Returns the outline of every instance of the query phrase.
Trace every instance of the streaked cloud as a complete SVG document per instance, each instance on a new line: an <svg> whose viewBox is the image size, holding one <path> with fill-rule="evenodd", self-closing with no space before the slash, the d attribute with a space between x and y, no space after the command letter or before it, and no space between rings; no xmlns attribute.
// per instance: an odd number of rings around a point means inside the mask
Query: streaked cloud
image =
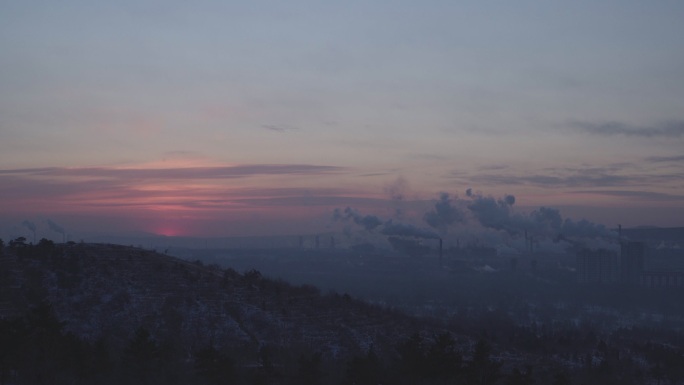
<svg viewBox="0 0 684 385"><path fill-rule="evenodd" d="M574 121L569 124L573 129L592 134L607 136L621 135L626 136L649 138L663 137L672 138L684 137L684 121L671 121L648 126L637 126L622 122L616 121L610 121L601 123L580 121Z"/></svg>
<svg viewBox="0 0 684 385"><path fill-rule="evenodd" d="M649 191L621 190L578 190L571 193L599 195L622 198L627 198L631 200L638 199L636 200L651 201L679 201L684 202L684 195L671 194Z"/></svg>
<svg viewBox="0 0 684 385"><path fill-rule="evenodd" d="M58 167L11 169L0 170L0 175L15 175L49 177L80 177L134 179L219 179L242 178L258 175L281 175L285 174L300 175L315 175L337 173L345 169L342 167L299 164L260 164L254 165L218 166L198 167L148 168L77 167L73 168Z"/></svg>
<svg viewBox="0 0 684 385"><path fill-rule="evenodd" d="M288 126L290 125L274 124L263 124L261 127L266 129L269 130L277 132L283 132L295 130L298 130L298 127Z"/></svg>
<svg viewBox="0 0 684 385"><path fill-rule="evenodd" d="M670 162L684 162L684 155L679 155L681 156L657 156L647 157L645 160L649 162L659 163Z"/></svg>
<svg viewBox="0 0 684 385"><path fill-rule="evenodd" d="M465 180L475 184L516 185L527 185L551 188L630 186L643 186L662 185L678 181L683 177L682 173L664 173L658 174L641 171L641 172L625 167L596 167L592 168L568 168L546 169L531 173L509 170L504 173L490 173L484 172L474 175L457 175L458 179Z"/></svg>
<svg viewBox="0 0 684 385"><path fill-rule="evenodd" d="M305 183L309 178L344 172L345 168L326 166L301 164L297 165L251 165L157 168L146 167L128 168L100 167L66 168L62 167L15 169L0 170L0 192L4 199L0 206L7 210L71 211L76 212L118 208L158 210L220 210L283 205L322 205L329 201L339 204L333 197L361 196L345 190L333 188L285 186L281 187L264 187L264 183L274 184L273 178L303 176L292 184Z"/></svg>

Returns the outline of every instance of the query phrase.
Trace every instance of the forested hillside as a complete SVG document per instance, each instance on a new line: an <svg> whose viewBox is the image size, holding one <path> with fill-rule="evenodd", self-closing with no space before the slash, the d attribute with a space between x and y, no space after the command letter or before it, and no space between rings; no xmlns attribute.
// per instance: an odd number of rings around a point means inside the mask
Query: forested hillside
<svg viewBox="0 0 684 385"><path fill-rule="evenodd" d="M476 320L456 317L440 320L410 317L393 310L362 302L342 293L321 293L313 286L296 286L266 277L254 269L241 274L229 268L182 260L155 252L126 246L93 244L55 244L45 239L32 246L19 238L0 251L0 384L138 384L567 384L598 383L633 384L663 381L680 384L684 378L681 333L672 330L616 329L608 334L595 330L591 325L514 323L508 314L493 309Z"/></svg>

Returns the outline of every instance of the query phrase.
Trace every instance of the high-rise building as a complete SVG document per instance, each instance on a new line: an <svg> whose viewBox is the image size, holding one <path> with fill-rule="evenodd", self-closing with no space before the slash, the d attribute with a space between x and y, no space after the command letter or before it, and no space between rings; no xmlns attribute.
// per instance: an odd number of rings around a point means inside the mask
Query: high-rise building
<svg viewBox="0 0 684 385"><path fill-rule="evenodd" d="M612 283L617 281L618 275L618 259L616 253L603 249L594 250L584 249L577 253L576 261L577 277L579 283Z"/></svg>
<svg viewBox="0 0 684 385"><path fill-rule="evenodd" d="M641 282L642 275L644 271L644 263L646 247L645 243L630 241L628 242L621 242L620 266L621 270L621 279L622 283L637 284Z"/></svg>

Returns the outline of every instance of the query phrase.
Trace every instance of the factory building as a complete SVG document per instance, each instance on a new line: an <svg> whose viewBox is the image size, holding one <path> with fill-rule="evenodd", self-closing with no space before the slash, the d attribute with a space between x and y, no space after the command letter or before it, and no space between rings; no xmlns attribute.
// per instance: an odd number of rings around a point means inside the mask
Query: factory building
<svg viewBox="0 0 684 385"><path fill-rule="evenodd" d="M620 263L621 275L620 273L621 282L629 284L640 284L644 272L646 243L630 241L631 242L621 242Z"/></svg>
<svg viewBox="0 0 684 385"><path fill-rule="evenodd" d="M678 271L647 271L642 274L641 281L642 286L649 288L667 288L684 287L684 272Z"/></svg>
<svg viewBox="0 0 684 385"><path fill-rule="evenodd" d="M623 239L623 231L620 225L618 231L618 239L620 247L619 258L617 253L606 250L593 250L585 249L576 254L576 260L577 282L582 284L591 283L619 283L631 285L640 285L646 288L669 288L684 287L684 253L679 245L682 243L684 233L680 229L644 230L635 229L626 231L631 239L640 239L638 241ZM658 237L661 233L670 237ZM649 237L643 236L642 231Z"/></svg>
<svg viewBox="0 0 684 385"><path fill-rule="evenodd" d="M589 283L613 283L618 281L618 259L617 254L608 250L602 249L597 250L583 249L576 255L576 263L578 283L584 284Z"/></svg>

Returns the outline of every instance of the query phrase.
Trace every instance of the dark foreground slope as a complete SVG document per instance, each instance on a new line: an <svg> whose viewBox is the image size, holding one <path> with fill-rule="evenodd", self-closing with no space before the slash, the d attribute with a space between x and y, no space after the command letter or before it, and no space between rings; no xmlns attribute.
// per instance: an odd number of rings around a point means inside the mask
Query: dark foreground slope
<svg viewBox="0 0 684 385"><path fill-rule="evenodd" d="M684 383L684 336L675 315L651 326L620 326L626 322L606 308L589 306L597 321L543 316L553 313L555 303L537 303L539 311L527 313L528 322L520 322L507 306L492 307L475 316L466 313L438 321L412 317L334 293L322 294L313 286L296 286L264 277L255 270L240 274L229 268L192 263L154 252L126 246L90 244L56 245L46 240L35 246L15 241L11 247L0 247L0 384L381 384L609 384ZM529 299L507 296L513 301L525 304ZM504 290L504 282L485 281ZM615 324L612 328L598 327L608 322Z"/></svg>
<svg viewBox="0 0 684 385"><path fill-rule="evenodd" d="M78 244L73 246L42 250L19 250L5 258L10 275L1 307L8 313L25 311L27 306L45 300L51 303L57 317L65 322L65 330L92 341L106 336L116 343L124 343L138 327L144 327L162 340L170 339L192 350L211 344L218 348L226 346L287 346L300 345L314 347L326 354L344 354L405 335L410 329L410 318L376 308L340 295L320 296L316 287L296 286L264 278L256 271L240 274L232 270L192 263L157 253L125 246Z"/></svg>
<svg viewBox="0 0 684 385"><path fill-rule="evenodd" d="M256 270L240 274L232 270L189 262L154 252L126 246L90 244L55 245L48 241L35 246L19 245L4 248L0 261L0 315L3 341L0 356L0 383L42 383L62 372L64 383L75 383L74 375L85 383L104 380L103 372L117 381L139 379L144 383L185 383L230 380L239 383L301 383L302 377L310 376L311 383L342 383L348 371L347 362L358 357L361 371L366 370L365 361L394 355L398 341L408 340L412 334L433 335L444 330L401 314L333 293L322 295L313 286L296 286L262 277ZM455 351L454 339L449 341Z"/></svg>

